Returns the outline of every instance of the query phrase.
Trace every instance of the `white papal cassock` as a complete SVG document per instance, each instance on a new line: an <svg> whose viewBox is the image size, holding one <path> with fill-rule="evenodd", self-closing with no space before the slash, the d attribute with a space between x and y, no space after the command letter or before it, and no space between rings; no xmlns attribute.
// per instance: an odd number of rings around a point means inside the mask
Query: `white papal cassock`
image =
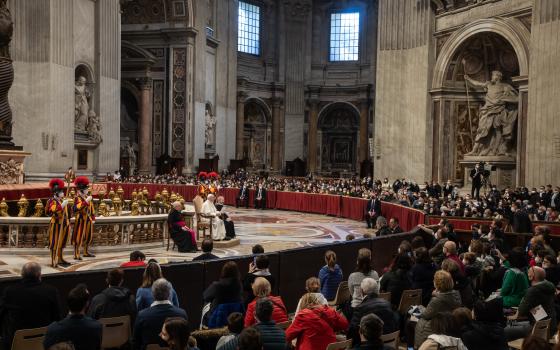
<svg viewBox="0 0 560 350"><path fill-rule="evenodd" d="M214 218L212 221L212 239L217 240L224 240L226 232L224 222L217 215L218 212L213 202L207 199L203 204L202 209L202 214L209 216L213 216ZM209 219L202 218L202 222L209 222Z"/></svg>

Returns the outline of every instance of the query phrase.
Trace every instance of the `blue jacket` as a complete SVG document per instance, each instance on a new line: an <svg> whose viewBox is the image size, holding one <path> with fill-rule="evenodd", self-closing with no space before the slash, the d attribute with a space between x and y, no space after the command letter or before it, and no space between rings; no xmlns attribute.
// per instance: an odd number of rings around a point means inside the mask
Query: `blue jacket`
<svg viewBox="0 0 560 350"><path fill-rule="evenodd" d="M148 344L158 344L165 347L168 345L158 336L166 319L170 317L180 317L188 320L186 312L184 310L169 304L159 304L141 311L138 315L134 325L133 340L133 350L144 350Z"/></svg>
<svg viewBox="0 0 560 350"><path fill-rule="evenodd" d="M263 345L263 350L284 350L287 348L285 331L281 329L276 325L274 321L267 322L261 322L253 326L259 331Z"/></svg>
<svg viewBox="0 0 560 350"><path fill-rule="evenodd" d="M136 299L137 311L139 312L142 310L150 307L154 300L152 293L151 288L145 287L147 288L138 288L136 292ZM170 300L175 307L179 307L178 297L174 289L172 287L171 292L171 296Z"/></svg>
<svg viewBox="0 0 560 350"><path fill-rule="evenodd" d="M319 277L321 285L321 292L325 297L326 299L330 301L334 299L339 285L343 279L343 273L338 264L335 264L334 270L330 270L327 265L323 266L319 272Z"/></svg>
<svg viewBox="0 0 560 350"><path fill-rule="evenodd" d="M48 326L46 335L43 344L45 349L47 349L53 345L63 342L71 342L74 346L76 350L97 350L101 348L102 332L102 327L99 322L87 316L81 315L69 315L61 321L55 322Z"/></svg>

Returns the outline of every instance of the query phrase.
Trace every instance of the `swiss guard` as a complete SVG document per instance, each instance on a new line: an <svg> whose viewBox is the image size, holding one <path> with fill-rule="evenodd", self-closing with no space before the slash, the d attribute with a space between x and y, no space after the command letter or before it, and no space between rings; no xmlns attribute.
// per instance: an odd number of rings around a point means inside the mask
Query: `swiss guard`
<svg viewBox="0 0 560 350"><path fill-rule="evenodd" d="M207 186L207 182L208 174L205 172L200 172L198 175L199 180L198 193L203 199L206 199L206 197L209 192L209 187Z"/></svg>
<svg viewBox="0 0 560 350"><path fill-rule="evenodd" d="M84 250L83 257L96 257L88 251L93 239L93 225L95 221L94 208L92 198L88 193L89 181L87 177L81 176L75 179L74 183L78 190L77 195L74 201L75 223L71 241L74 246L74 260L82 260L81 253L82 245Z"/></svg>
<svg viewBox="0 0 560 350"><path fill-rule="evenodd" d="M63 250L65 248L69 233L70 227L70 220L68 210L68 200L64 198L65 183L59 179L53 179L49 182L49 186L54 196L48 200L45 213L51 217L49 225L48 246L51 252L51 263L52 267L63 266L61 267L66 267L70 265L62 256Z"/></svg>

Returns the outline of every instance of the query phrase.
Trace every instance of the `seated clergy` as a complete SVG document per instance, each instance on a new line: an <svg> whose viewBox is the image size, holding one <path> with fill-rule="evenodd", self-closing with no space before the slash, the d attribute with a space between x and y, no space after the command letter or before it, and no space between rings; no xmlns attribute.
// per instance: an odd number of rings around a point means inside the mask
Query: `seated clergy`
<svg viewBox="0 0 560 350"><path fill-rule="evenodd" d="M213 216L212 223L212 240L221 240L225 239L226 235L226 231L224 221L220 218L222 213L218 211L214 205L215 197L213 194L209 194L206 200L203 204L202 209L202 214L205 216ZM207 221L210 219L203 218L201 220Z"/></svg>
<svg viewBox="0 0 560 350"><path fill-rule="evenodd" d="M178 249L179 252L188 252L192 251L196 252L197 250L196 240L194 231L187 227L185 223L181 213L183 206L178 200L172 204L173 207L170 212L168 216L168 220L170 235Z"/></svg>

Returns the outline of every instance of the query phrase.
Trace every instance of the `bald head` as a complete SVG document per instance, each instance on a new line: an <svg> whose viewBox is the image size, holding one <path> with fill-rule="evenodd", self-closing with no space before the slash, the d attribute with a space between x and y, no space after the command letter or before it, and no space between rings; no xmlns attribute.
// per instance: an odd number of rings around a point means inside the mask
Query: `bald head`
<svg viewBox="0 0 560 350"><path fill-rule="evenodd" d="M456 255L457 252L456 245L453 241L448 241L444 243L444 253L447 255Z"/></svg>
<svg viewBox="0 0 560 350"><path fill-rule="evenodd" d="M214 202L215 198L216 197L212 194L210 194L207 196L207 200L212 201L210 202Z"/></svg>
<svg viewBox="0 0 560 350"><path fill-rule="evenodd" d="M41 267L38 263L34 262L29 262L25 264L24 264L22 268L21 273L22 278L26 279L35 280L40 280L41 278Z"/></svg>
<svg viewBox="0 0 560 350"><path fill-rule="evenodd" d="M183 206L180 201L176 201L172 203L173 208L178 211L179 211L183 210Z"/></svg>
<svg viewBox="0 0 560 350"><path fill-rule="evenodd" d="M544 281L546 277L546 273L544 269L540 267L536 266L529 268L528 273L528 277L532 284L535 284Z"/></svg>

